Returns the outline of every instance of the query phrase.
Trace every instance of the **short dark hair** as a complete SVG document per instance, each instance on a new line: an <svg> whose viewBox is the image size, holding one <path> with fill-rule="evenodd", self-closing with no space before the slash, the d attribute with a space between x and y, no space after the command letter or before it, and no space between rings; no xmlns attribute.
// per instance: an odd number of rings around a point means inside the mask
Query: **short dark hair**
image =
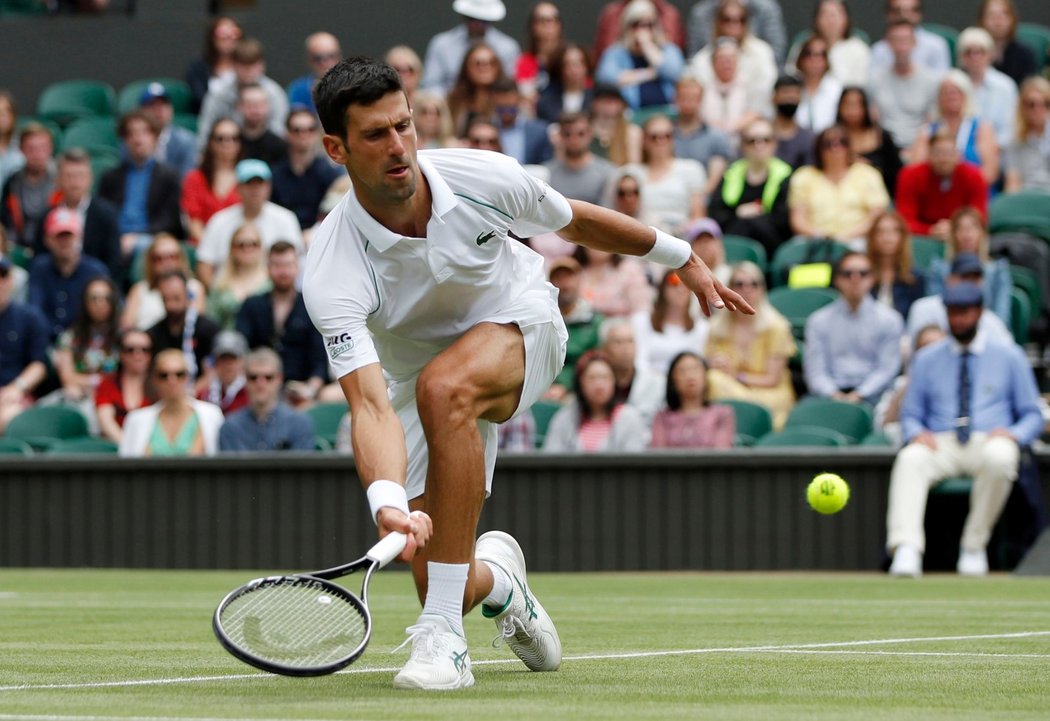
<svg viewBox="0 0 1050 721"><path fill-rule="evenodd" d="M774 91L783 87L793 87L802 88L802 81L796 74L784 73L779 76L776 80L773 87Z"/></svg>
<svg viewBox="0 0 1050 721"><path fill-rule="evenodd" d="M388 63L365 56L355 56L341 61L329 70L314 87L313 96L320 120L326 134L345 137L346 110L352 105L371 105L390 93L403 90L400 75Z"/></svg>
<svg viewBox="0 0 1050 721"><path fill-rule="evenodd" d="M861 258L870 266L872 265L871 260L865 253L853 250L848 250L833 263L833 276L838 276L842 270L843 266L847 260L854 258Z"/></svg>
<svg viewBox="0 0 1050 721"><path fill-rule="evenodd" d="M271 245L268 251L268 256L270 257L291 251L292 252L298 254L298 251L295 245L289 241L285 240L278 240Z"/></svg>
<svg viewBox="0 0 1050 721"><path fill-rule="evenodd" d="M180 269L173 269L162 273L157 277L156 282L157 286L164 281L174 278L178 278L184 287L188 287L189 278L187 274Z"/></svg>
<svg viewBox="0 0 1050 721"><path fill-rule="evenodd" d="M91 165L91 156L87 151L79 147L72 147L60 153L58 157L59 164L67 163Z"/></svg>
<svg viewBox="0 0 1050 721"><path fill-rule="evenodd" d="M490 92L493 94L500 94L512 92L518 93L520 92L517 84L513 78L506 76L499 78L491 85Z"/></svg>
<svg viewBox="0 0 1050 721"><path fill-rule="evenodd" d="M136 109L126 113L120 118L117 128L118 135L121 139L125 139L129 133L131 123L135 121L140 121L146 124L150 131L155 137L159 135L161 130L151 117L140 109Z"/></svg>

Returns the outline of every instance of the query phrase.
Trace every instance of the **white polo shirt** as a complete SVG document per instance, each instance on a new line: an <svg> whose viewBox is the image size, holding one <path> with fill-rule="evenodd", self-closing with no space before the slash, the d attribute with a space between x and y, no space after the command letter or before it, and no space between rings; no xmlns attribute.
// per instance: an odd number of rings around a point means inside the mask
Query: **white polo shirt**
<svg viewBox="0 0 1050 721"><path fill-rule="evenodd" d="M246 222L242 204L238 203L217 212L210 218L203 231L197 252L198 259L214 266L216 278L228 259L233 234ZM264 256L269 247L278 241L284 240L294 244L301 255L304 248L302 233L298 220L293 212L268 200L263 206L259 216L252 222L259 230Z"/></svg>
<svg viewBox="0 0 1050 721"><path fill-rule="evenodd" d="M513 159L494 152L465 149L447 149L418 152L419 167L429 184L432 197L432 212L425 238L404 237L385 228L363 209L351 189L313 234L305 266L303 290L308 312L324 339L329 362L337 378L366 365L380 361L386 374L395 382L415 376L428 361L480 321L510 321L500 315L527 291L546 288L543 258L507 233L527 237L564 228L573 216L566 198L529 174ZM523 318L519 309L512 320L526 323L550 320L550 307L535 303L535 318Z"/></svg>

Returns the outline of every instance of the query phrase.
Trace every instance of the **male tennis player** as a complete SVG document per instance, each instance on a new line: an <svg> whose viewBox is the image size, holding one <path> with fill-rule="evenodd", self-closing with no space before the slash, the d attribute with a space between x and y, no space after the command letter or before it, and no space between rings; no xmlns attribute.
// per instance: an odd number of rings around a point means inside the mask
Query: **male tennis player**
<svg viewBox="0 0 1050 721"><path fill-rule="evenodd" d="M529 175L515 160L494 152L460 149L417 152L412 114L396 71L384 63L361 57L341 61L322 78L314 92L328 155L347 170L354 186L314 232L302 285L309 313L324 338L329 360L351 407L353 452L381 536L395 530L411 534L403 560L410 561L423 610L416 624L408 628L411 656L394 680L395 688L456 689L474 685L461 617L478 603L528 669L553 672L561 663L561 644L553 623L529 588L522 551L511 536L494 530L474 540L482 504L490 490L497 447L497 424L527 410L551 384L564 360L567 335L552 286L545 282L541 257L514 239L555 230L571 241L612 252L638 255L674 268L699 298L705 314L714 306L753 312L743 299L720 283L684 242L617 213L565 197Z"/></svg>

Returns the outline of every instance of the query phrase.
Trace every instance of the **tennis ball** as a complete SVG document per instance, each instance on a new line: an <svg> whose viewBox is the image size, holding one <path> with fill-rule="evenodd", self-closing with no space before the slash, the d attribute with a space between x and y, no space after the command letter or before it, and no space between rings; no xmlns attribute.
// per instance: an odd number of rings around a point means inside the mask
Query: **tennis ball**
<svg viewBox="0 0 1050 721"><path fill-rule="evenodd" d="M848 502L850 493L849 487L845 480L835 473L821 473L814 477L807 489L807 500L813 509L822 514L834 514L841 510Z"/></svg>

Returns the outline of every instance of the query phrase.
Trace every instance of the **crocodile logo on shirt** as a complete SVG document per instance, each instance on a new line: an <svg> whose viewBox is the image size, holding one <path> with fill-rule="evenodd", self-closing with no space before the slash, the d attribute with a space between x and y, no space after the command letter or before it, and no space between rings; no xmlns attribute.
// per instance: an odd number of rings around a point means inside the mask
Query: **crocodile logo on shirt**
<svg viewBox="0 0 1050 721"><path fill-rule="evenodd" d="M476 239L476 244L479 246L483 245L496 235L496 231L493 230L489 232L484 234L479 233Z"/></svg>

